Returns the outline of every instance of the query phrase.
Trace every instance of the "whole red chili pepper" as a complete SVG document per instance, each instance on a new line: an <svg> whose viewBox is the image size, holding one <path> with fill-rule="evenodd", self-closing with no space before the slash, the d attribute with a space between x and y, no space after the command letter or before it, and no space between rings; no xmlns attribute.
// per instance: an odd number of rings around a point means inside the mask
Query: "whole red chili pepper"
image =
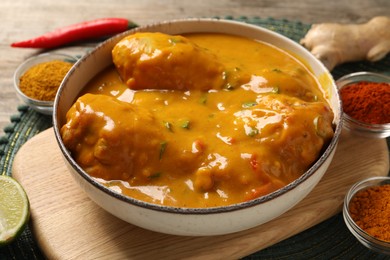
<svg viewBox="0 0 390 260"><path fill-rule="evenodd" d="M68 44L73 42L90 39L113 35L135 27L137 27L137 25L131 21L121 18L103 18L75 24L58 29L35 38L23 41L17 42L11 44L12 47L33 48L53 48Z"/></svg>

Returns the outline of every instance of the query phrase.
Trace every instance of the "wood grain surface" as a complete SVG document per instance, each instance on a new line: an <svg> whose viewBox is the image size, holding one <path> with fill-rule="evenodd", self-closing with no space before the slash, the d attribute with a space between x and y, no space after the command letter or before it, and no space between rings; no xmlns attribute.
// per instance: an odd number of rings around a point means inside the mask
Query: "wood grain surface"
<svg viewBox="0 0 390 260"><path fill-rule="evenodd" d="M13 74L18 65L27 58L42 52L42 50L10 48L10 44L16 41L28 39L60 27L87 20L104 17L123 17L131 19L141 25L172 19L194 17L212 17L216 16L223 17L230 15L234 17L246 16L251 17L257 16L263 18L272 17L278 19L285 19L307 23L331 22L354 23L365 22L374 16L390 14L390 0L354 0L350 1L330 0L249 0L220 0L216 1L204 0L166 0L162 1L156 0L88 0L80 1L58 0L54 1L48 0L0 0L0 15L1 19L0 32L0 135L3 135L3 128L10 123L9 117L17 112L17 105L21 103L17 98L13 86Z"/></svg>
<svg viewBox="0 0 390 260"><path fill-rule="evenodd" d="M237 259L272 245L323 221L340 212L345 194L352 184L366 177L387 175L389 167L389 156L385 140L358 138L343 132L334 158L327 172L321 181L307 197L292 209L274 220L249 230L227 235L207 237L185 237L168 235L149 231L129 224L111 215L92 202L74 181L67 169L55 140L53 129L48 129L28 141L19 151L14 159L13 175L25 188L30 200L33 231L40 247L49 259L198 259Z"/></svg>

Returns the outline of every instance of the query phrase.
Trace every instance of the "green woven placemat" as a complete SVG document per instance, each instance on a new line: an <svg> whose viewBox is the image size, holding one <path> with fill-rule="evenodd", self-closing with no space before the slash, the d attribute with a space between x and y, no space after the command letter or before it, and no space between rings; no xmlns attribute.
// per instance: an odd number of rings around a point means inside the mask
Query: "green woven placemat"
<svg viewBox="0 0 390 260"><path fill-rule="evenodd" d="M362 246L350 233L344 224L341 213L330 219L303 232L266 249L262 250L244 258L248 260L253 259L331 259L386 259L386 256L374 253ZM42 131L52 126L52 121L51 117L41 115L24 106L18 108L19 113L11 118L11 124L4 129L5 135L0 138L0 173L4 175L11 175L12 165L13 159L18 150L26 141ZM246 17L223 17L227 19L236 20L253 24L267 28L280 33L298 42L306 33L311 26L298 21L278 20L270 18ZM21 236L11 244L0 249L0 259L44 259L44 255L40 250L35 241L32 234L31 230L28 226ZM377 63L363 62L345 64L338 67L331 73L336 80L341 76L352 72L361 71L368 71L381 73L390 75L390 54L386 58Z"/></svg>
<svg viewBox="0 0 390 260"><path fill-rule="evenodd" d="M0 174L12 176L12 163L15 156L20 147L29 139L40 132L52 126L52 120L50 116L46 116L39 114L25 106L19 106L18 109L19 113L11 117L11 124L4 128L5 135L0 138ZM32 236L31 230L28 226L20 237L9 245L4 247L0 248L0 259L44 259L43 255L37 246Z"/></svg>

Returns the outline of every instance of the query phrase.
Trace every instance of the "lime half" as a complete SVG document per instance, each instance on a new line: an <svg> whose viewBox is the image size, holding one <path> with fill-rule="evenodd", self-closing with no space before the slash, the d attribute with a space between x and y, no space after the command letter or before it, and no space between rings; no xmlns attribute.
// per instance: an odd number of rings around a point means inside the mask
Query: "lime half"
<svg viewBox="0 0 390 260"><path fill-rule="evenodd" d="M11 177L3 175L0 175L0 246L10 242L14 239L20 234L21 234L29 218L29 201L27 196L24 190L20 184L16 180Z"/></svg>

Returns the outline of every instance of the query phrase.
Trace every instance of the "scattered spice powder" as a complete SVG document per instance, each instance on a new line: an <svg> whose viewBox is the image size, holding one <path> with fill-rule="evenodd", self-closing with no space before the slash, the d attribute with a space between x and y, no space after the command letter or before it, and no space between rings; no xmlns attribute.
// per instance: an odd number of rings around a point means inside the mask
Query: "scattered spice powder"
<svg viewBox="0 0 390 260"><path fill-rule="evenodd" d="M37 64L26 71L20 78L19 89L26 95L34 99L45 101L53 101L60 85L63 79L72 66L74 64L59 60L50 61Z"/></svg>
<svg viewBox="0 0 390 260"><path fill-rule="evenodd" d="M383 124L390 123L390 83L380 82L368 82L364 81L362 82L352 83L342 88L340 92L341 98L342 99L344 112L355 119L366 123L375 124Z"/></svg>
<svg viewBox="0 0 390 260"><path fill-rule="evenodd" d="M350 214L352 218L358 226L369 234L381 240L390 242L390 183L385 185L371 187L357 192L350 202L349 208Z"/></svg>

